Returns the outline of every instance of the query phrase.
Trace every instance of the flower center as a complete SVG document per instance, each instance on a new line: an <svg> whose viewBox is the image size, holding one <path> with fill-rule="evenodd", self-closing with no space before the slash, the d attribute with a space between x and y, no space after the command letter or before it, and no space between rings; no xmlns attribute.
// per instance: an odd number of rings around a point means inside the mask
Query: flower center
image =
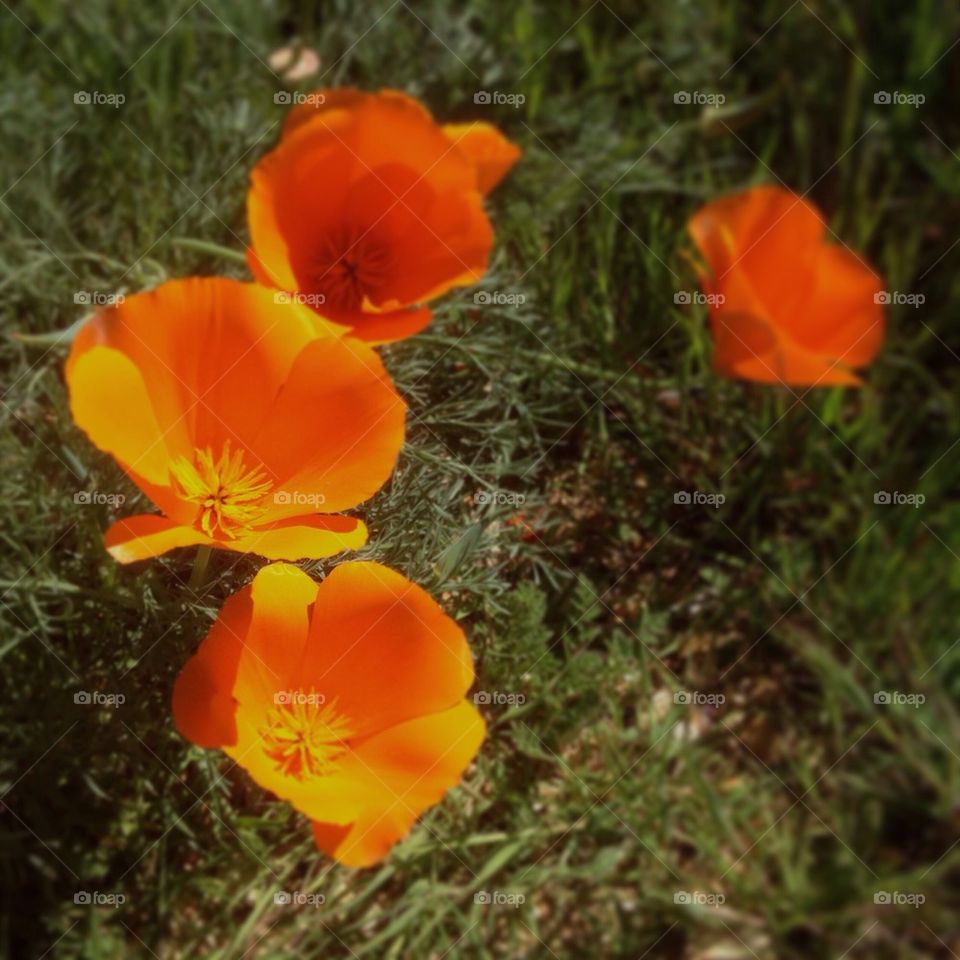
<svg viewBox="0 0 960 960"><path fill-rule="evenodd" d="M261 467L250 468L245 465L243 451L230 452L230 441L226 441L218 459L214 459L211 448L196 450L193 462L182 456L170 462L169 467L175 489L180 497L197 505L198 511L193 524L208 536L234 539L248 532L263 513L262 503L272 484Z"/></svg>
<svg viewBox="0 0 960 960"><path fill-rule="evenodd" d="M336 709L336 700L327 705L321 697L313 692L292 691L274 698L283 700L267 714L266 726L259 730L264 744L264 753L275 763L277 771L301 781L326 776L333 772L337 762L348 749L347 739L352 735L349 723Z"/></svg>
<svg viewBox="0 0 960 960"><path fill-rule="evenodd" d="M365 298L375 299L390 266L390 255L387 249L360 230L355 234L350 230L337 237L325 237L323 242L314 252L304 272L303 287L310 293L323 295L326 304L335 311L351 311L360 309Z"/></svg>

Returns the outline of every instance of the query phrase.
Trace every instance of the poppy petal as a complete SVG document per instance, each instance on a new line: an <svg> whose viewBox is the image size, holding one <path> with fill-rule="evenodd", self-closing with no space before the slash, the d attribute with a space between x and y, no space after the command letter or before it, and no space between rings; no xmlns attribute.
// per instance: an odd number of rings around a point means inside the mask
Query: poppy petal
<svg viewBox="0 0 960 960"><path fill-rule="evenodd" d="M196 449L211 446L217 455L227 439L236 447L249 448L249 437L258 430L297 354L317 335L313 312L300 304L278 303L276 290L221 278L191 278L168 282L151 291L129 297L120 306L97 313L73 344L66 375L81 414L91 407L111 416L101 392L112 389L115 398L136 392L128 374L118 387L92 385L88 374L83 383L84 391L94 388L89 400L79 393L73 381L85 357L107 347L119 353L140 373L154 416L152 482L168 483L167 466L175 454L192 458ZM116 444L123 433L113 430L93 442ZM166 464L159 463L163 447L158 438L166 441ZM132 466L118 450L114 455L127 466ZM128 404L121 402L119 409L125 412Z"/></svg>
<svg viewBox="0 0 960 960"><path fill-rule="evenodd" d="M349 314L347 318L353 325L353 336L374 346L398 341L417 334L428 327L432 319L432 309L424 307L416 309L404 309L380 313L357 311Z"/></svg>
<svg viewBox="0 0 960 960"><path fill-rule="evenodd" d="M226 600L213 626L181 673L174 690L174 717L180 732L199 746L232 746L238 741L236 711L260 721L278 693L290 689L303 657L308 631L309 608L316 596L317 583L295 566L279 563L262 568L249 585Z"/></svg>
<svg viewBox="0 0 960 960"><path fill-rule="evenodd" d="M253 614L251 591L247 588L228 598L224 603L213 625L197 651L186 663L174 684L172 705L174 722L179 732L186 738L201 748L222 747L237 742L235 691L240 660Z"/></svg>
<svg viewBox="0 0 960 960"><path fill-rule="evenodd" d="M143 376L134 363L118 350L97 346L75 359L69 370L70 406L74 421L88 436L94 445L113 456L135 474L154 484L166 484L171 454L155 415Z"/></svg>
<svg viewBox="0 0 960 960"><path fill-rule="evenodd" d="M485 735L485 722L472 705L464 702L449 710L400 724L369 738L349 753L344 774L364 784L365 806L348 831L322 821L313 828L317 846L346 866L367 867L381 860L395 843L404 837L419 816L442 799L446 791L458 783L479 749Z"/></svg>
<svg viewBox="0 0 960 960"><path fill-rule="evenodd" d="M296 500L308 495L320 498L321 510L332 513L356 506L377 492L393 472L404 438L406 406L395 390L377 354L369 346L351 338L336 339L320 337L302 351L268 413L261 432L252 445L272 475L276 477L274 515L281 516L305 512ZM276 504L280 493L289 494L289 504Z"/></svg>
<svg viewBox="0 0 960 960"><path fill-rule="evenodd" d="M192 527L181 525L165 517L152 514L141 514L119 520L109 527L104 536L105 546L113 558L121 563L130 563L159 556L175 548L211 543L209 538Z"/></svg>
<svg viewBox="0 0 960 960"><path fill-rule="evenodd" d="M877 302L877 295L883 291L882 280L852 251L835 244L821 246L814 267L814 280L802 305L803 316L786 321L798 342L807 347L836 357L849 366L860 366L870 363L880 351L885 335L885 318L882 304Z"/></svg>
<svg viewBox="0 0 960 960"><path fill-rule="evenodd" d="M484 122L476 121L471 123L455 124L447 124L442 127L444 134L466 154L476 169L478 188L485 195L489 194L506 175L520 157L522 151L493 126Z"/></svg>
<svg viewBox="0 0 960 960"><path fill-rule="evenodd" d="M368 100L372 95L367 92L348 87L340 88L324 88L305 95L301 101L290 109L285 117L282 136L286 137L303 124L312 119L319 113L329 111L355 108Z"/></svg>
<svg viewBox="0 0 960 960"><path fill-rule="evenodd" d="M258 554L270 560L291 562L309 559L321 559L335 555L341 552L357 550L367 542L368 532L364 523L353 517L315 514L291 518L266 527L259 528L247 535L233 540L219 541L217 546L237 552Z"/></svg>
<svg viewBox="0 0 960 960"><path fill-rule="evenodd" d="M241 708L248 711L264 700L272 705L276 691L290 690L300 669L308 636L310 607L314 603L318 588L318 583L297 567L286 563L274 563L260 569L249 586L253 615L244 634L238 680L244 685L236 687L234 694Z"/></svg>
<svg viewBox="0 0 960 960"><path fill-rule="evenodd" d="M829 356L814 354L780 335L766 322L756 315L719 310L711 316L711 329L715 340L714 361L718 373L756 382L789 386L859 385L862 381L845 366Z"/></svg>
<svg viewBox="0 0 960 960"><path fill-rule="evenodd" d="M463 632L426 591L391 569L377 563L357 561L339 564L319 587L311 621L310 640L314 655L301 674L301 686L323 691L329 699L336 697L340 712L350 719L354 736L366 735L420 715L447 709L463 697L474 677L472 657Z"/></svg>
<svg viewBox="0 0 960 960"><path fill-rule="evenodd" d="M803 198L777 187L762 185L712 201L699 209L690 220L689 230L711 270L713 276L719 278L745 257L753 256L760 260L769 258L777 265L794 263L798 251L812 250L824 237L824 221L818 210Z"/></svg>

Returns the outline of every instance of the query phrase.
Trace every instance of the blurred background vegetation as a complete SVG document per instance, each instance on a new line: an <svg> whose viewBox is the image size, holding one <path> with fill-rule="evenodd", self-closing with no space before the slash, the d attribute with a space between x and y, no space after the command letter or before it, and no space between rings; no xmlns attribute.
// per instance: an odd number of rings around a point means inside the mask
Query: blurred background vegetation
<svg viewBox="0 0 960 960"><path fill-rule="evenodd" d="M960 443L958 281L960 222L960 9L949 1L770 0L389 2L18 2L0 4L0 219L2 367L0 646L0 954L13 958L572 957L635 958L945 958L959 954L960 788ZM525 300L477 307L472 289L446 299L428 333L386 350L387 363L411 405L409 441L394 481L363 511L373 535L363 554L395 566L433 592L468 630L478 661L477 689L524 701L484 706L491 734L470 774L379 868L351 873L315 853L303 818L254 787L226 758L185 744L169 721L170 685L227 595L249 580L259 561L218 555L208 584L190 589L191 552L122 570L101 549L111 507L75 503L78 491L125 494L124 514L145 508L133 486L70 425L61 370L65 346L48 337L84 315L78 292L133 292L190 273L246 275L243 267L178 242L187 237L242 249L247 172L278 137L278 92L340 84L407 89L444 120L491 119L524 148L523 160L490 201L499 244L483 290ZM703 200L757 182L781 182L822 206L836 234L875 263L892 290L925 295L923 306L890 308L888 344L860 391L771 389L719 380L712 372L704 308L674 303L676 292L696 289L685 222ZM293 86L269 67L270 53L292 42L318 52L320 71ZM279 890L323 894L323 907L276 905ZM680 91L724 94L720 110L674 102ZM676 492L723 493L720 508L675 504ZM924 495L922 507L875 504L880 490ZM119 708L74 703L80 690L125 696ZM125 896L122 907L75 904L77 891ZM122 106L74 103L77 91L124 94ZM879 91L923 94L921 107L875 103ZM524 96L521 106L475 104L479 90ZM518 905L476 903L480 892L525 899Z"/></svg>

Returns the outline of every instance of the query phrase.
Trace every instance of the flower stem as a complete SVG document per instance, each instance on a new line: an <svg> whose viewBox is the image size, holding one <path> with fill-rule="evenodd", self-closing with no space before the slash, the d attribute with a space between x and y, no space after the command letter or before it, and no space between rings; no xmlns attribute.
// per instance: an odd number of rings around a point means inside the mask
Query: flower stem
<svg viewBox="0 0 960 960"><path fill-rule="evenodd" d="M243 252L211 242L192 238L178 237L171 240L174 245L240 263L246 263L246 258Z"/></svg>
<svg viewBox="0 0 960 960"><path fill-rule="evenodd" d="M57 331L39 334L34 334L15 332L9 334L10 338L18 342L29 346L44 347L65 346L71 343L75 335L88 319L90 315L88 314L77 320L67 328Z"/></svg>
<svg viewBox="0 0 960 960"><path fill-rule="evenodd" d="M201 544L198 548L190 578L188 585L188 589L195 591L201 587L206 579L206 575L211 554L211 548Z"/></svg>

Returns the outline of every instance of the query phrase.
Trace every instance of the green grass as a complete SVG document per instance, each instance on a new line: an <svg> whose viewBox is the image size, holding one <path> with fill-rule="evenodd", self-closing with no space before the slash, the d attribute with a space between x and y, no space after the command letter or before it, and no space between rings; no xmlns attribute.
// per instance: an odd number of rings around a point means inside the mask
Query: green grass
<svg viewBox="0 0 960 960"><path fill-rule="evenodd" d="M395 566L430 590L467 628L478 664L477 690L523 695L523 704L484 707L491 733L470 773L379 868L352 873L315 854L304 819L257 788L222 756L186 744L170 723L170 686L226 596L250 579L259 561L215 555L206 585L190 590L191 551L122 570L101 549L110 509L73 503L80 489L125 494L124 514L146 506L121 473L70 424L62 378L63 347L2 338L0 732L0 954L11 958L258 957L916 958L956 956L960 866L960 504L960 342L956 330L960 222L959 11L946 3L815 2L545 3L326 3L67 4L29 0L2 9L0 309L5 333L48 334L80 317L76 291L132 292L190 272L244 275L242 267L172 241L181 236L241 248L248 168L277 139L282 85L262 61L293 34L320 50L324 83L399 87L422 97L441 119L492 118L525 149L523 161L491 200L498 250L482 289L525 295L523 306L475 307L472 289L446 299L428 333L384 351L411 409L408 444L391 485L362 510L373 535L363 554ZM925 294L922 308L892 307L887 345L862 391L766 389L716 378L702 309L674 305L674 291L695 288L684 223L702 200L752 183L780 181L810 196L829 214L834 231L878 265L891 289ZM678 89L725 93L719 118L673 102ZM674 492L697 489L727 497L720 509L675 505ZM922 108L875 106L878 89L925 94ZM275 906L276 890L323 893L322 908ZM125 93L121 108L74 105L76 90ZM523 93L522 108L475 106L474 91ZM79 689L125 695L117 709L75 705ZM74 905L78 890L124 894L121 908ZM878 490L924 494L921 508L875 505ZM922 707L874 704L878 690L924 695ZM922 907L874 904L878 890L924 895ZM717 709L674 703L680 689L725 698ZM521 906L475 904L478 890L526 897ZM521 494L524 505L477 506L476 493ZM676 904L681 890L724 896L723 906Z"/></svg>

